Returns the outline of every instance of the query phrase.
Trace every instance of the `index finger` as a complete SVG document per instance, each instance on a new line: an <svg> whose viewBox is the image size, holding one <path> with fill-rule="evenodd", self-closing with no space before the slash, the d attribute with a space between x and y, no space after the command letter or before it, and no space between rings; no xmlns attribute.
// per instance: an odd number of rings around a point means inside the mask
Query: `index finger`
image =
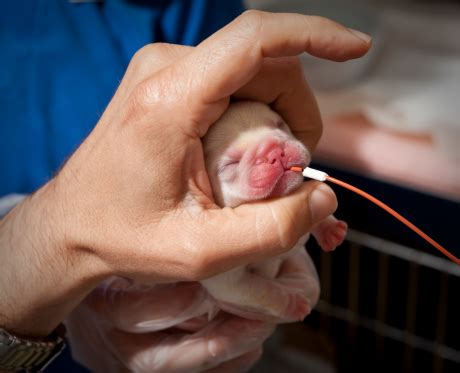
<svg viewBox="0 0 460 373"><path fill-rule="evenodd" d="M339 24L326 18L296 14L280 13L269 13L257 11L247 11L225 27L204 41L176 65L179 71L189 73L188 103L192 103L195 113L209 113L212 105L221 102L247 83L256 75L266 57L294 56L306 51L311 55L336 61L343 61L364 55L370 47L370 41L357 36L354 32ZM203 134L209 126L222 113L215 113L216 118L205 117L208 123L201 124L207 128L199 128Z"/></svg>
<svg viewBox="0 0 460 373"><path fill-rule="evenodd" d="M236 92L233 96L238 98L264 102L272 107L286 122L295 136L305 144L311 153L312 153L322 134L322 121L319 109L316 100L305 79L301 65L297 57L285 57L283 58L271 58L265 59L260 70L254 78L247 84Z"/></svg>

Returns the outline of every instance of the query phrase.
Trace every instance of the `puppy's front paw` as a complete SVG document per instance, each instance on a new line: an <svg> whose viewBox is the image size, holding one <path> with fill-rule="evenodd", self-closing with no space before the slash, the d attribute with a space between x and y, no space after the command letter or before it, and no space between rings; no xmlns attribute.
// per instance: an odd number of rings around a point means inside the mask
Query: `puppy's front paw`
<svg viewBox="0 0 460 373"><path fill-rule="evenodd" d="M316 233L316 238L318 243L324 251L333 251L338 246L343 243L346 236L348 226L344 221L338 220L336 222L322 226L320 228L317 234Z"/></svg>

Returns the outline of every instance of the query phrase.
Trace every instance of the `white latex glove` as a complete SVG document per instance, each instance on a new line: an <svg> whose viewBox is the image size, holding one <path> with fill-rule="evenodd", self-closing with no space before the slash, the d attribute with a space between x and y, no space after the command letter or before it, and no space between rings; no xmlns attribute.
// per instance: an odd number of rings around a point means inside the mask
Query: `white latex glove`
<svg viewBox="0 0 460 373"><path fill-rule="evenodd" d="M208 323L208 315L214 315L218 309L216 302L199 282L183 282L170 284L145 285L120 277L113 277L97 287L69 317L66 322L73 356L79 362L95 371L182 372L194 372L211 370L241 372L248 370L260 357L264 340L274 331L273 319L269 317L270 322L266 322L267 314L251 312L251 318L260 320L250 320L222 313ZM254 271L247 281L259 284L259 290L275 299L299 319L305 317L316 303L319 295L319 286L316 271L306 251L302 249L294 251L282 260L275 278L270 279L254 265ZM292 317L275 320L281 322L292 321ZM242 307L235 307L241 313Z"/></svg>
<svg viewBox="0 0 460 373"><path fill-rule="evenodd" d="M203 282L204 286L216 301L218 307L229 313L249 319L278 323L291 322L303 320L311 311L318 301L320 290L319 279L313 262L303 246L304 240L286 255L255 263L211 278Z"/></svg>
<svg viewBox="0 0 460 373"><path fill-rule="evenodd" d="M148 286L136 284L122 278L114 278L102 284L87 297L84 302L73 311L66 321L73 358L95 372L119 372L124 371L147 372L236 372L246 372L258 359L262 352L262 344L275 328L273 324L241 318L222 313L209 323L206 317L197 317L176 327L153 332L152 331L202 314L213 307L207 295L199 283L182 283Z"/></svg>

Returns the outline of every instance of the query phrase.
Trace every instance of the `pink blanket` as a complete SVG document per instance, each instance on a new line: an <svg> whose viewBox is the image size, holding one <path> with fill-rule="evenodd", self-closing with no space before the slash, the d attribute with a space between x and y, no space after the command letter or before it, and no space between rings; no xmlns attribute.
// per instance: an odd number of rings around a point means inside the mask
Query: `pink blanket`
<svg viewBox="0 0 460 373"><path fill-rule="evenodd" d="M427 135L407 135L376 127L368 123L365 118L357 114L330 119L325 123L324 134L314 155L314 159L328 165L335 166L396 184L456 201L460 201L460 161L446 156L433 146L431 137Z"/></svg>

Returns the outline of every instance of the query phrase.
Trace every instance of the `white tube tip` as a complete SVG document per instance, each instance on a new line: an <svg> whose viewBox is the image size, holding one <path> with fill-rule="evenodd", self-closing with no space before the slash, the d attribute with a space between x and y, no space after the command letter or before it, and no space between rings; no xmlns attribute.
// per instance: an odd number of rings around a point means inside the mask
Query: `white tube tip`
<svg viewBox="0 0 460 373"><path fill-rule="evenodd" d="M304 169L302 173L303 176L309 178L319 181L325 181L328 174L324 172L308 167Z"/></svg>

